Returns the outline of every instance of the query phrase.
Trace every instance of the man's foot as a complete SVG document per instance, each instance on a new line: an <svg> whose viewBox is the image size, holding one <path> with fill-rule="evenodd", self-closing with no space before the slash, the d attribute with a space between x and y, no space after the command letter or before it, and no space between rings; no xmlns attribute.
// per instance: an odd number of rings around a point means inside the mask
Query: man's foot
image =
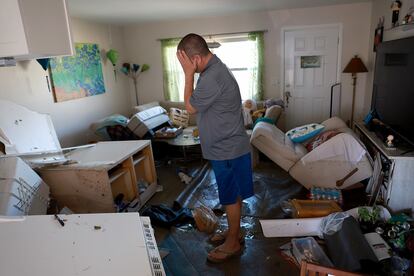
<svg viewBox="0 0 414 276"><path fill-rule="evenodd" d="M236 256L240 256L242 253L242 248L240 245L232 247L228 247L224 244L215 248L211 251L209 253L207 257L208 261L215 263L221 263L228 260L229 259Z"/></svg>
<svg viewBox="0 0 414 276"><path fill-rule="evenodd" d="M209 237L209 241L214 244L219 244L224 243L226 238L228 234L228 230L222 230L218 231ZM239 237L239 242L240 244L244 244L245 241L244 236L242 232L240 232Z"/></svg>

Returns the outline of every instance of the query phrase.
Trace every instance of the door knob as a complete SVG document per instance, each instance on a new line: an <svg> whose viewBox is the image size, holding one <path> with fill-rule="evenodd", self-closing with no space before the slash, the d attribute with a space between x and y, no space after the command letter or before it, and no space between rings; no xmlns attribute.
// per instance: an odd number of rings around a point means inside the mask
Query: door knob
<svg viewBox="0 0 414 276"><path fill-rule="evenodd" d="M288 107L289 103L289 99L292 97L290 91L285 91L287 92L284 92L286 107Z"/></svg>

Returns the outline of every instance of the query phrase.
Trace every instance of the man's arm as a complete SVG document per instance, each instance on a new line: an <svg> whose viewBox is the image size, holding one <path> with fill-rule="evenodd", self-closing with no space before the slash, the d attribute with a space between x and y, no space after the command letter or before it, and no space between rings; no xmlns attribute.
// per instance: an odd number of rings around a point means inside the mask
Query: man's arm
<svg viewBox="0 0 414 276"><path fill-rule="evenodd" d="M191 105L190 100L191 97L193 92L194 82L194 75L196 70L196 66L186 54L183 50L178 50L177 53L177 57L184 71L185 77L184 99L185 103L186 109L190 114L194 114L198 111Z"/></svg>
<svg viewBox="0 0 414 276"><path fill-rule="evenodd" d="M194 82L194 74L192 75L185 76L185 81L184 98L186 109L190 114L194 114L197 113L197 110L191 105L190 100L191 97L193 92Z"/></svg>

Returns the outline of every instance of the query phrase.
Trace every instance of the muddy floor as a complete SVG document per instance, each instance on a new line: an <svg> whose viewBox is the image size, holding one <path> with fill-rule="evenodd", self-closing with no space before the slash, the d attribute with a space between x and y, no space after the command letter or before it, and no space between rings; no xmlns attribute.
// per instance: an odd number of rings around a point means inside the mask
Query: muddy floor
<svg viewBox="0 0 414 276"><path fill-rule="evenodd" d="M221 264L212 264L206 261L207 253L214 247L208 241L208 235L200 232L191 225L185 225L168 229L155 227L155 231L157 242L160 248L169 252L163 260L167 275L299 275L299 270L295 265L285 260L279 253L279 247L291 239L281 238L264 238L258 219L282 218L286 216L281 209L281 202L289 198L306 198L306 190L285 172L270 161L262 161L254 171L254 183L255 195L243 201L242 220L242 226L246 239L242 255ZM172 207L174 200L184 207L191 208L203 205L217 211L224 210L219 203L217 189L214 174L208 163L197 158L193 160L182 160L176 161L166 160L157 163L157 170L159 182L163 187L163 191L158 193L149 201L148 205L165 204ZM189 175L193 177L193 181L187 185L181 182L178 176L178 171L184 171ZM220 217L221 228L226 228L226 216L224 212Z"/></svg>

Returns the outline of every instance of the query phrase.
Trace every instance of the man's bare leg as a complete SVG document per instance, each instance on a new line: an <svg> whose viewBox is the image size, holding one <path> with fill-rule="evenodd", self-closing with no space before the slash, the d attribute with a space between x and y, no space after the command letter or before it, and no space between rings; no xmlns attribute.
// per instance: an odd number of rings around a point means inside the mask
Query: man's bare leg
<svg viewBox="0 0 414 276"><path fill-rule="evenodd" d="M224 243L218 247L222 251L230 253L238 251L241 247L239 238L240 232L241 208L242 206L240 197L235 204L227 205L225 207L227 216L228 226L229 226L227 235ZM216 252L212 251L214 252L208 253L216 258L224 258L227 256L224 254L216 251Z"/></svg>

